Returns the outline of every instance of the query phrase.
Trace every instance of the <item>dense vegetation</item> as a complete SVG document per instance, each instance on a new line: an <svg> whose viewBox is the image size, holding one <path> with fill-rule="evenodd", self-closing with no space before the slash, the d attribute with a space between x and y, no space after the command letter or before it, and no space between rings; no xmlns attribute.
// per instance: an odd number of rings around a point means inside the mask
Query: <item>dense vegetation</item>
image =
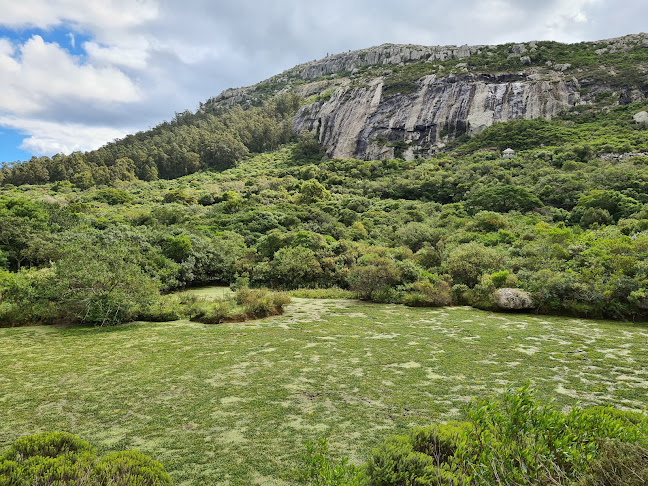
<svg viewBox="0 0 648 486"><path fill-rule="evenodd" d="M69 433L45 433L21 437L12 444L10 448L0 455L0 486L47 486L51 485L88 486L128 485L133 486L166 486L171 484L171 479L160 463L137 451L125 451L112 453L99 460L90 444Z"/></svg>
<svg viewBox="0 0 648 486"><path fill-rule="evenodd" d="M290 140L292 127L289 118L296 110L299 104L299 98L289 93L275 97L262 108L252 108L244 112L240 106L230 108L178 113L171 122L164 122L151 130L131 135L91 152L75 152L69 155L59 154L53 157L34 157L26 162L14 164L4 164L0 170L0 183L17 185L69 181L79 188L88 188L95 185L109 185L121 181L141 180L150 181L180 177L204 169L225 169L231 167L250 152L261 152L274 149Z"/></svg>
<svg viewBox="0 0 648 486"><path fill-rule="evenodd" d="M573 409L566 414L553 407L539 404L526 387L506 394L501 401L491 400L473 401L468 409L469 422L452 422L434 427L412 429L408 435L388 437L379 447L375 448L364 466L358 469L344 460L336 462L330 459L326 440L308 444L299 479L302 484L339 486L360 485L392 486L409 485L541 485L550 484L592 486L639 486L648 483L648 416L636 413L618 411L612 408Z"/></svg>
<svg viewBox="0 0 648 486"><path fill-rule="evenodd" d="M516 121L495 125L472 138L459 140L454 151L429 159L368 161L328 159L317 144L305 136L272 152L248 156L229 169L198 173L172 180L121 180L90 187L65 180L41 185L5 185L0 193L0 279L0 322L10 325L33 322L83 321L93 323L118 322L144 316L179 315L159 303L159 293L186 286L213 283L282 289L334 287L349 290L360 298L413 305L467 304L494 309L493 290L514 286L531 293L538 312L644 320L648 315L648 156L648 130L632 120L633 114L647 108L646 103L617 106L605 97L600 104L582 107L555 120ZM246 118L273 111L289 98L283 97L257 112L231 111L220 116ZM508 145L520 151L514 159L500 159L500 150ZM31 163L11 169L17 172Z"/></svg>

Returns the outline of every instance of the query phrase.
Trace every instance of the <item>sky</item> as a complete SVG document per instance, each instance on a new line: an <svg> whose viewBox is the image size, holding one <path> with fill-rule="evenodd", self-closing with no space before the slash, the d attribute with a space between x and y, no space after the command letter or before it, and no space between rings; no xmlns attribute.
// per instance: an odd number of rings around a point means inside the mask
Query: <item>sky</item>
<svg viewBox="0 0 648 486"><path fill-rule="evenodd" d="M537 40L572 42L604 39L647 30L648 0L399 0L398 5L392 0L330 0L326 2L306 0L91 0L0 0L0 161L28 160L31 156L91 150L126 134L148 129L184 110L196 110L198 104L228 88L250 85L297 65L332 54L387 43L436 45L491 44Z"/></svg>

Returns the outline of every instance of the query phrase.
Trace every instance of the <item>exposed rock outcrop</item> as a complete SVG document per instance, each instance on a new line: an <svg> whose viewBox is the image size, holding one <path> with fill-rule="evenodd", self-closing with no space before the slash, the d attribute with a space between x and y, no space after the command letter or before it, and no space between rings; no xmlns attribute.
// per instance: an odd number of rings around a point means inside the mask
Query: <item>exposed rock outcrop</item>
<svg viewBox="0 0 648 486"><path fill-rule="evenodd" d="M641 124L648 125L648 112L644 111L638 113L633 116L633 119L637 124Z"/></svg>
<svg viewBox="0 0 648 486"><path fill-rule="evenodd" d="M465 133L474 134L497 122L520 118L552 117L562 110L578 102L578 84L574 79L538 80L523 74L495 75L478 75L466 74L459 76L452 75L445 77L427 76L419 81L418 90L413 93L385 95L383 91L383 78L378 78L366 86L341 86L334 90L329 100L314 103L301 109L295 117L294 126L296 131L307 130L319 133L320 142L325 146L330 156L342 158L354 157L364 159L400 156L408 158L431 153L449 138Z"/></svg>
<svg viewBox="0 0 648 486"><path fill-rule="evenodd" d="M496 46L423 46L390 44L333 55L297 66L252 87L228 90L204 104L206 110L235 105L258 106L271 94L284 91L295 91L308 102L293 119L295 132L307 130L316 133L331 157L370 159L379 158L428 156L442 149L452 139L465 133L475 134L495 123L517 119L550 118L575 105L590 102L600 93L611 92L619 104L639 103L648 97L648 84L630 76L627 83L603 60L596 73L565 61L565 57L546 58L551 48L544 43L534 42ZM604 57L648 47L648 34L635 34L612 39L580 44L578 48ZM518 71L484 74L484 59L505 60ZM648 73L648 65L635 66L639 72ZM646 123L640 112L635 119L638 123Z"/></svg>
<svg viewBox="0 0 648 486"><path fill-rule="evenodd" d="M328 56L325 58L300 65L291 70L307 81L331 74L342 72L350 72L361 67L373 65L400 65L414 62L427 61L442 61L450 59L463 59L479 52L488 46L479 45L475 46L429 46L384 44L380 46Z"/></svg>

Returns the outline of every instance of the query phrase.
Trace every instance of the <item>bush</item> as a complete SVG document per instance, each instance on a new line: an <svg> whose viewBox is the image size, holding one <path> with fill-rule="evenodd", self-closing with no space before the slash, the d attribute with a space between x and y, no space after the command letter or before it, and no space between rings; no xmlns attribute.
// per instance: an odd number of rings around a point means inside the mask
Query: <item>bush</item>
<svg viewBox="0 0 648 486"><path fill-rule="evenodd" d="M599 446L599 458L590 465L588 473L581 483L581 486L644 486L648 484L648 449L638 444L625 443L618 440L602 440Z"/></svg>
<svg viewBox="0 0 648 486"><path fill-rule="evenodd" d="M638 444L641 448L645 448L648 429L648 416L636 423L625 417L622 412L601 408L589 411L577 408L568 413L563 413L550 406L540 406L527 386L518 390L506 393L501 401L474 401L468 411L473 430L457 448L453 463L471 477L475 484L498 484L503 477L510 484L571 484L582 479L588 474L594 474L600 482L605 478L597 475L594 464L595 458L601 458L605 451L600 449L601 440L615 439L628 444Z"/></svg>
<svg viewBox="0 0 648 486"><path fill-rule="evenodd" d="M55 432L22 437L14 442L12 446L0 456L0 484L15 486L48 486L53 485L102 486L107 485L122 486L165 486L171 484L170 476L165 472L162 465L137 451L129 451L113 453L98 461L93 448L88 443L69 433Z"/></svg>
<svg viewBox="0 0 648 486"><path fill-rule="evenodd" d="M158 462L153 460L147 456L138 451L122 451L106 455L96 466L95 474L100 484L114 486L162 486L171 484L170 476L164 471L164 467Z"/></svg>
<svg viewBox="0 0 648 486"><path fill-rule="evenodd" d="M326 439L321 438L316 442L309 441L305 444L306 450L302 457L302 463L300 468L297 472L297 480L300 484L328 486L350 486L358 483L358 472L354 465L349 464L348 458L344 458L336 462L330 456Z"/></svg>
<svg viewBox="0 0 648 486"><path fill-rule="evenodd" d="M453 425L424 429L413 429L408 436L393 436L386 439L379 447L374 449L369 459L363 469L366 479L364 484L380 486L417 485L456 485L463 484L449 463L454 455L461 435L466 435L467 424Z"/></svg>
<svg viewBox="0 0 648 486"><path fill-rule="evenodd" d="M235 295L235 299L238 305L242 306L246 316L256 318L260 318L283 313L284 306L290 303L291 299L287 294L280 292L271 292L266 289L256 289L242 288L237 291Z"/></svg>
<svg viewBox="0 0 648 486"><path fill-rule="evenodd" d="M505 485L527 485L636 486L648 484L648 416L604 407L585 409L575 408L567 413L537 403L528 387L509 391L500 400L474 400L467 409L469 422L453 422L428 428L415 428L409 434L388 437L372 452L366 464L346 482L312 482L306 484L360 484L368 486ZM324 462L311 447L305 457L308 464L318 463L318 470L328 470L320 465Z"/></svg>
<svg viewBox="0 0 648 486"><path fill-rule="evenodd" d="M355 292L359 298L377 301L378 294L384 294L393 289L393 287L400 283L402 278L402 274L400 269L396 263L392 259L371 254L364 257L360 260L358 265L351 268L348 279L351 290Z"/></svg>
<svg viewBox="0 0 648 486"><path fill-rule="evenodd" d="M298 289L287 292L292 296L299 298L322 299L352 299L356 295L351 291L338 288L323 288L321 289Z"/></svg>
<svg viewBox="0 0 648 486"><path fill-rule="evenodd" d="M80 322L101 326L106 325L113 325L133 320L159 300L158 283L143 271L141 267L133 260L133 256L125 246L95 244L92 252L78 246L69 247L66 255L54 265L52 273L36 289L39 294L33 303L34 309L43 309L48 303L51 314L40 312L41 316L51 320L62 320L73 323Z"/></svg>
<svg viewBox="0 0 648 486"><path fill-rule="evenodd" d="M481 275L489 271L496 270L502 260L502 256L495 250L473 241L469 243L461 245L453 249L449 254L445 262L445 269L452 277L455 284L464 284L472 287L478 283Z"/></svg>
<svg viewBox="0 0 648 486"><path fill-rule="evenodd" d="M232 305L227 301L221 301L215 303L205 312L193 317L192 320L193 320L207 324L219 324L229 320L234 320L235 315Z"/></svg>
<svg viewBox="0 0 648 486"><path fill-rule="evenodd" d="M472 212L476 212L484 210L502 213L513 211L527 212L543 206L542 202L534 195L526 189L522 187L507 185L499 185L479 190L472 195L467 201L466 205Z"/></svg>
<svg viewBox="0 0 648 486"><path fill-rule="evenodd" d="M451 288L449 284L443 280L439 280L432 282L428 280L416 282L412 285L412 292L407 294L403 300L403 304L414 307L436 307L447 306L452 304Z"/></svg>

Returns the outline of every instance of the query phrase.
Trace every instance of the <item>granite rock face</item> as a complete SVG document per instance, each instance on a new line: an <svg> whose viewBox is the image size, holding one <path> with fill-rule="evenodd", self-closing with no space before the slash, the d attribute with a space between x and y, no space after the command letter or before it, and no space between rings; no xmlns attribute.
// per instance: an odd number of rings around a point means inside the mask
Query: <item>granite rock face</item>
<svg viewBox="0 0 648 486"><path fill-rule="evenodd" d="M332 157L370 159L400 156L411 158L432 153L450 139L465 133L474 134L495 123L520 118L530 119L542 117L549 118L579 101L579 86L577 81L570 79L539 80L525 74L485 75L462 74L443 77L432 75L420 79L415 93L385 95L383 78L377 78L365 86L344 85L335 89L328 100L314 103L301 109L294 119L295 131L307 130L318 133L320 141Z"/></svg>
<svg viewBox="0 0 648 486"><path fill-rule="evenodd" d="M372 159L400 157L408 159L428 156L443 149L449 141L464 134L475 134L496 123L518 119L551 118L575 105L587 103L599 92L612 91L621 104L640 102L648 97L648 86L612 87L604 83L596 85L570 63L558 63L551 60L533 64L532 58L540 47L536 42L503 46L425 46L388 44L329 56L297 66L252 87L227 90L207 103L207 108L229 107L236 104L247 106L259 106L269 93L295 92L307 101L293 119L294 132L308 131L316 133L330 157ZM593 53L603 55L628 52L632 49L648 47L648 34L637 34L589 43ZM495 55L506 56L522 71L496 74L470 71L470 56L478 56L482 59ZM430 67L419 72L437 73L410 80L407 88L389 86L403 69L415 64ZM617 75L602 63L603 78ZM639 123L646 123L640 112L635 119ZM647 66L638 66L645 73ZM445 61L444 67L437 69Z"/></svg>

